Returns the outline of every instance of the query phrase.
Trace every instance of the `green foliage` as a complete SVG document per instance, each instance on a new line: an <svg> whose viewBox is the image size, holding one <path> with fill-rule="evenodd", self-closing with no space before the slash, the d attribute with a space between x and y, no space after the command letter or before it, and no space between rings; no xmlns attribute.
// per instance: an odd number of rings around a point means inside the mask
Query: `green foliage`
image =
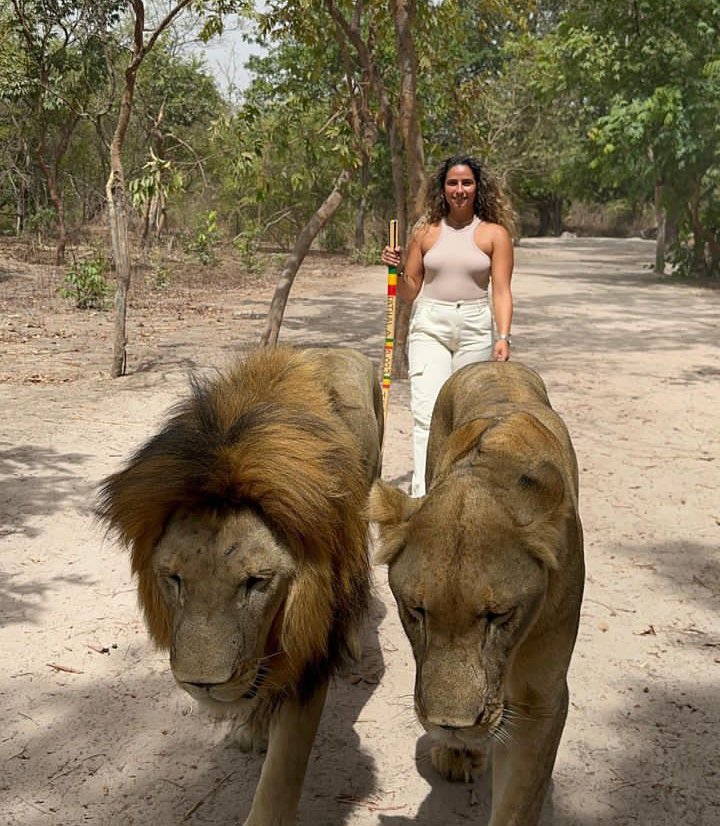
<svg viewBox="0 0 720 826"><path fill-rule="evenodd" d="M377 266L379 262L384 244L382 244L378 241L371 241L365 243L360 249L355 249L351 252L350 259L353 263L359 264L363 266Z"/></svg>
<svg viewBox="0 0 720 826"><path fill-rule="evenodd" d="M187 244L187 250L196 256L200 263L206 266L214 264L216 260L215 248L219 240L219 230L217 222L217 212L213 209L202 215L199 221L194 236Z"/></svg>
<svg viewBox="0 0 720 826"><path fill-rule="evenodd" d="M56 219L56 212L54 207L48 206L43 207L37 207L27 219L26 224L27 229L38 234L38 236L42 236L49 232L51 228L54 224Z"/></svg>
<svg viewBox="0 0 720 826"><path fill-rule="evenodd" d="M151 260L152 288L156 291L160 292L166 290L170 285L171 280L170 271L159 256L155 255Z"/></svg>
<svg viewBox="0 0 720 826"><path fill-rule="evenodd" d="M240 261L246 272L253 274L260 272L262 268L260 259L258 255L258 246L261 236L261 231L259 227L252 222L248 222L240 233L234 238L232 243L235 250L239 253Z"/></svg>
<svg viewBox="0 0 720 826"><path fill-rule="evenodd" d="M105 277L108 266L106 259L99 253L92 258L84 261L75 262L64 278L62 285L58 291L62 297L72 300L78 309L106 309L112 290Z"/></svg>

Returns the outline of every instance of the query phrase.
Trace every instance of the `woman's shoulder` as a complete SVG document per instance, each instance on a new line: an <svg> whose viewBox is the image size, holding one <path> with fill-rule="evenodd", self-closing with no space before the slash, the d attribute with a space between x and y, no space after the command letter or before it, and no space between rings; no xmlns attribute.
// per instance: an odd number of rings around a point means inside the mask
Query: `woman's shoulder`
<svg viewBox="0 0 720 826"><path fill-rule="evenodd" d="M500 242L507 241L512 241L511 236L507 228L500 224L483 220L480 221L476 228L476 237L482 237L490 239Z"/></svg>
<svg viewBox="0 0 720 826"><path fill-rule="evenodd" d="M412 241L416 242L422 247L433 243L437 238L439 234L441 226L441 222L431 223L422 219L415 224L412 233Z"/></svg>

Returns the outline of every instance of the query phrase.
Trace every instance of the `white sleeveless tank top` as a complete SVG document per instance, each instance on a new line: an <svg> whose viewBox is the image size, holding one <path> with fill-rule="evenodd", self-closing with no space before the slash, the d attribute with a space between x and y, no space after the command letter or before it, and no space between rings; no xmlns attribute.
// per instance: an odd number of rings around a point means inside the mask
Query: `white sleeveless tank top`
<svg viewBox="0 0 720 826"><path fill-rule="evenodd" d="M439 238L425 254L423 258L424 276L422 295L428 298L445 301L476 300L487 300L491 266L491 258L479 248L474 239L474 233L481 220L476 215L469 225L461 229L454 229L442 218Z"/></svg>

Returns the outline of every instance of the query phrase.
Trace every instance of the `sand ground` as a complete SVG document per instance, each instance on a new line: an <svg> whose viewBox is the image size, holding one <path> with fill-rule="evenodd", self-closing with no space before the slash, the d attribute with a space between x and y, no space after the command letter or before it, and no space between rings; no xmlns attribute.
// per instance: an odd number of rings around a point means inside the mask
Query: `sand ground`
<svg viewBox="0 0 720 826"><path fill-rule="evenodd" d="M167 408L186 391L188 370L211 371L258 338L270 293L267 283L211 289L195 285L177 301L147 297L131 310L129 376L109 379L111 315L72 310L53 299L53 274L7 255L0 260L0 764L0 822L6 826L240 823L247 812L261 760L240 754L174 684L165 657L152 649L138 611L126 555L93 524L91 513L95 485L158 427ZM720 466L720 292L654 279L647 267L653 256L652 241L577 239L523 241L517 251L513 358L539 370L573 438L581 469L581 511L586 537L587 585L579 636L570 675L571 707L542 821L543 826L717 826L720 822L720 562ZM298 820L299 826L447 826L487 822L487 784L453 785L435 778L412 709L413 663L382 568L375 570L376 593L366 630L364 658L331 691L310 763ZM314 258L301 271L290 301L281 340L311 345L345 344L381 361L386 279L382 268L350 266L334 258ZM407 383L396 380L392 386L384 477L407 487L411 462Z"/></svg>

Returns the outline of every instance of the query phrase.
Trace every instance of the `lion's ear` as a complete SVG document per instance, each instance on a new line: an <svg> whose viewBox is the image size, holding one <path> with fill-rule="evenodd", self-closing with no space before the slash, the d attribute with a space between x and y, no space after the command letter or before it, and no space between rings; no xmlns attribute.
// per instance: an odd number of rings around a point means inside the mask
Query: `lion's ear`
<svg viewBox="0 0 720 826"><path fill-rule="evenodd" d="M422 500L409 497L405 493L381 480L377 480L371 489L368 505L369 518L379 526L379 547L375 555L375 563L386 564L390 563L404 545L407 525L408 520L417 509Z"/></svg>

